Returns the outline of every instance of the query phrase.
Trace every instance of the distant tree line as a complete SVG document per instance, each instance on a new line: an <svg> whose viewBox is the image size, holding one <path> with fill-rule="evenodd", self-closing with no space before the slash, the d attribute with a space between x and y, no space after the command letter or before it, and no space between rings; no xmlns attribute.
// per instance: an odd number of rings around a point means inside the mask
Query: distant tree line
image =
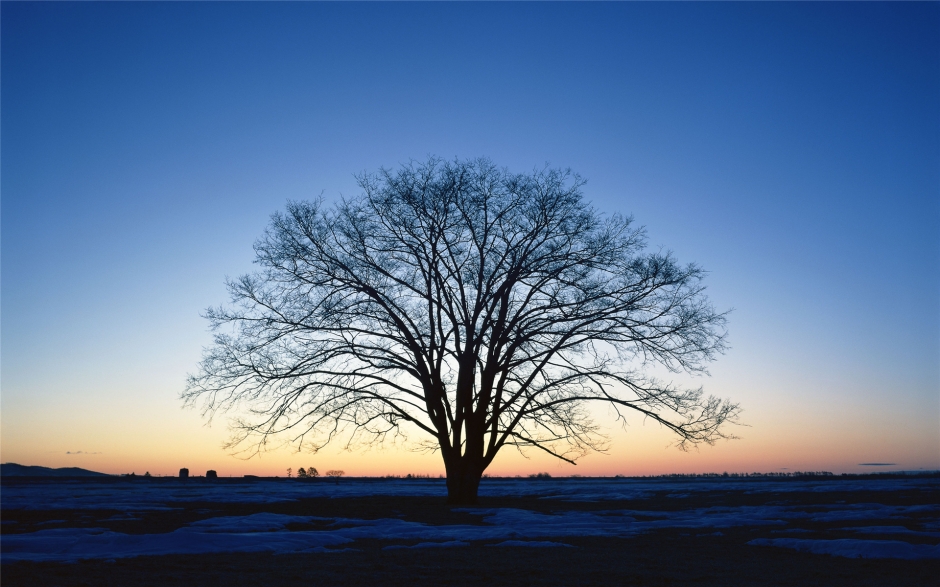
<svg viewBox="0 0 940 587"><path fill-rule="evenodd" d="M745 473L690 473L688 474L676 473L660 475L644 476L644 478L736 478L759 477L831 477L835 475L831 472L825 471L795 471L793 472L771 472L763 473L759 472Z"/></svg>

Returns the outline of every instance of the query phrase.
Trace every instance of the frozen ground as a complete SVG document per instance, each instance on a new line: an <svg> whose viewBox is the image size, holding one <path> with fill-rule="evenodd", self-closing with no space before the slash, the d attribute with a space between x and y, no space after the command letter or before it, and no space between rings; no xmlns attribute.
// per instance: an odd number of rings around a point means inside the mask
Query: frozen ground
<svg viewBox="0 0 940 587"><path fill-rule="evenodd" d="M480 497L539 499L562 507L543 511L506 507L455 508L451 511L469 516L471 523L427 523L395 517L361 518L293 515L267 512L220 516L205 508L205 517L164 532L125 533L108 529L105 522L139 520L138 516L157 516L208 504L250 504L254 507L323 498L416 497L440 498L446 493L443 480L263 480L129 480L4 484L0 500L3 512L2 561L73 561L81 559L107 559L151 555L245 552L301 553L347 551L362 540L392 541L384 549L462 548L476 544L505 547L571 547L564 541L579 537L627 538L661 530L680 530L704 537L719 537L730 529L749 528L763 532L763 537L751 539L746 544L854 558L940 559L940 506L936 502L940 479L919 477L907 479L823 480L749 480L721 479L663 480L611 479L483 480ZM37 531L16 531L17 513L50 512L50 516L78 511L81 517L108 516L72 528L62 519L40 521ZM848 494L862 496L931 495L921 503L888 503L840 499ZM589 510L566 508L564 503L593 502L598 505Z"/></svg>

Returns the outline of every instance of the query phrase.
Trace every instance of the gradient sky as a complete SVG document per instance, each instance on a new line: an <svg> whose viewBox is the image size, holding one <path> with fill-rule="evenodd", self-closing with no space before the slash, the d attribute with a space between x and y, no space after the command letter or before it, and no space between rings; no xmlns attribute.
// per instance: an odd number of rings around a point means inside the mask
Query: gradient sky
<svg viewBox="0 0 940 587"><path fill-rule="evenodd" d="M740 402L744 410L738 439L685 454L668 447L669 434L637 418L623 431L600 409L598 418L612 426L610 454L586 456L578 467L504 451L490 470L495 474L643 474L720 471L939 469L940 459L940 3L733 4L465 4L1 3L0 94L2 113L2 340L0 461L57 467L78 466L109 473L218 469L220 475L283 474L286 467L340 468L354 474L443 473L439 457L393 447L351 452L330 446L314 456L282 448L246 462L220 448L228 433L223 419L208 427L196 411L182 409L179 394L211 338L200 312L227 299L223 279L252 270L253 242L286 200L358 194L352 174L436 155L448 158L486 156L516 172L551 165L571 168L589 180L584 193L601 211L630 213L648 229L650 244L709 269L709 295L717 307L730 309L730 350L700 379L684 380Z"/></svg>

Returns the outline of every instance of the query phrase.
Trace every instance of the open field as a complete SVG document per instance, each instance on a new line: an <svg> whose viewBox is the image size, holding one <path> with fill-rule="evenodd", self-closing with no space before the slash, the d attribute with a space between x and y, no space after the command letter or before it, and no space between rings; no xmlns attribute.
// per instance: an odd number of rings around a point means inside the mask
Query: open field
<svg viewBox="0 0 940 587"><path fill-rule="evenodd" d="M447 507L443 479L343 479L339 480L247 479L94 478L78 479L3 478L2 491L2 580L4 585L133 585L199 584L210 585L408 585L421 581L452 585L501 584L576 585L756 585L929 585L940 573L940 476L891 478L874 476L861 478L783 479L755 478L679 479L484 479L479 506L468 508Z"/></svg>

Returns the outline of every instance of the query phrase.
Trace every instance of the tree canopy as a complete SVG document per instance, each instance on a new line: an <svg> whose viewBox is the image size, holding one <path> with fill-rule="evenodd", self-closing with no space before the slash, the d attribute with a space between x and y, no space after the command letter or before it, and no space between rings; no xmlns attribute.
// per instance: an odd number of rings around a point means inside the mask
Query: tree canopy
<svg viewBox="0 0 940 587"><path fill-rule="evenodd" d="M484 159L448 162L432 159L357 177L362 194L330 206L322 200L289 203L285 212L276 213L254 248L260 271L228 282L231 304L206 311L216 337L182 396L189 405L200 404L206 415L235 410L233 444L261 449L275 436L315 450L345 431L348 441L380 442L414 428L424 433L424 447L441 452L447 473L449 498L456 503L474 502L482 473L504 446L539 449L568 462L601 447L604 439L586 406L603 401L622 415L635 410L675 432L679 448L727 437L725 424L737 417L738 405L648 377L649 366L660 365L674 372L699 372L724 349L726 315L715 310L704 293L702 268L680 264L667 252L647 252L645 232L628 217L600 214L583 199L583 181L570 171L547 168L527 174L512 173Z"/></svg>

